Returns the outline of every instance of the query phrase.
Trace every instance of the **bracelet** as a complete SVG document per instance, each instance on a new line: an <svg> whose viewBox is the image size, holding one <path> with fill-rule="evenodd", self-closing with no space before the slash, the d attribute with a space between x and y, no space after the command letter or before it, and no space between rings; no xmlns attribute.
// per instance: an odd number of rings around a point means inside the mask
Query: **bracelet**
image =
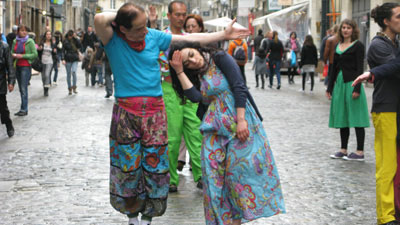
<svg viewBox="0 0 400 225"><path fill-rule="evenodd" d="M184 71L180 71L182 72L178 72L177 75L182 74L180 73L184 73Z"/></svg>

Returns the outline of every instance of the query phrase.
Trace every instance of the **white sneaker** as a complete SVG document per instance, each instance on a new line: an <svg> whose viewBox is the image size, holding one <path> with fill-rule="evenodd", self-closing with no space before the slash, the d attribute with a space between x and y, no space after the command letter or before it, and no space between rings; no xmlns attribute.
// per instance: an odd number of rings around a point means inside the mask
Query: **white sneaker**
<svg viewBox="0 0 400 225"><path fill-rule="evenodd" d="M57 86L57 82L55 82L51 83L55 86Z"/></svg>
<svg viewBox="0 0 400 225"><path fill-rule="evenodd" d="M138 217L133 217L135 218L129 218L129 223L127 224L132 225L139 225L139 222Z"/></svg>
<svg viewBox="0 0 400 225"><path fill-rule="evenodd" d="M298 92L300 92L304 93L305 91L303 89L299 89Z"/></svg>

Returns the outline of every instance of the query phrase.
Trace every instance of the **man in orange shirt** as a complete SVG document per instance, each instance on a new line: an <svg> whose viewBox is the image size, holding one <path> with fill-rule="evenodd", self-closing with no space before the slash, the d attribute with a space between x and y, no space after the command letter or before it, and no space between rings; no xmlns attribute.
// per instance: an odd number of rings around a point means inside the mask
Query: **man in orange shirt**
<svg viewBox="0 0 400 225"><path fill-rule="evenodd" d="M237 64L238 64L242 74L245 84L246 84L245 69L244 70L245 65L247 62L248 58L247 53L248 49L247 45L245 41L241 39L236 39L238 40L231 41L229 44L228 50L228 54L229 54L235 59Z"/></svg>

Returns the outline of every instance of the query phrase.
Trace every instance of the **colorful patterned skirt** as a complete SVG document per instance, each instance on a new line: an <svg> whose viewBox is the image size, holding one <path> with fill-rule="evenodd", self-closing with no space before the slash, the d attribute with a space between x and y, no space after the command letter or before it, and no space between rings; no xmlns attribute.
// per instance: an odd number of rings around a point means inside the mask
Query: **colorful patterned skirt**
<svg viewBox="0 0 400 225"><path fill-rule="evenodd" d="M164 103L162 97L134 97L130 98L119 98L115 104L113 109L110 134L110 201L112 206L118 211L127 215L140 213L149 217L154 217L163 215L166 210L169 185L169 173L167 125L166 115Z"/></svg>
<svg viewBox="0 0 400 225"><path fill-rule="evenodd" d="M261 122L249 101L247 102L246 107L245 119L248 123L248 128L250 133L249 137L245 142L241 142L236 136L236 112L234 108L233 99L232 95L225 95L212 102L200 128L203 134L202 156L203 188L205 215L207 225L225 225L232 224L232 220L241 219L242 223L254 220L263 217L268 217L279 214L285 213L285 209L280 180L276 164L265 132Z"/></svg>

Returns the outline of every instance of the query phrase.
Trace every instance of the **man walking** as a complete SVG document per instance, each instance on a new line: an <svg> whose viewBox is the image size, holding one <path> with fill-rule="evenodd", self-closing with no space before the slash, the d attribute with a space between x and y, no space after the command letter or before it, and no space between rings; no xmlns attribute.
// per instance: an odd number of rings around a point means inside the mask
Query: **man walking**
<svg viewBox="0 0 400 225"><path fill-rule="evenodd" d="M1 123L6 125L7 131L7 135L11 138L14 134L14 128L11 121L10 117L10 113L8 109L7 102L6 98L7 90L11 92L13 91L16 77L15 76L15 71L13 66L9 48L7 44L1 41L0 42L0 111Z"/></svg>

